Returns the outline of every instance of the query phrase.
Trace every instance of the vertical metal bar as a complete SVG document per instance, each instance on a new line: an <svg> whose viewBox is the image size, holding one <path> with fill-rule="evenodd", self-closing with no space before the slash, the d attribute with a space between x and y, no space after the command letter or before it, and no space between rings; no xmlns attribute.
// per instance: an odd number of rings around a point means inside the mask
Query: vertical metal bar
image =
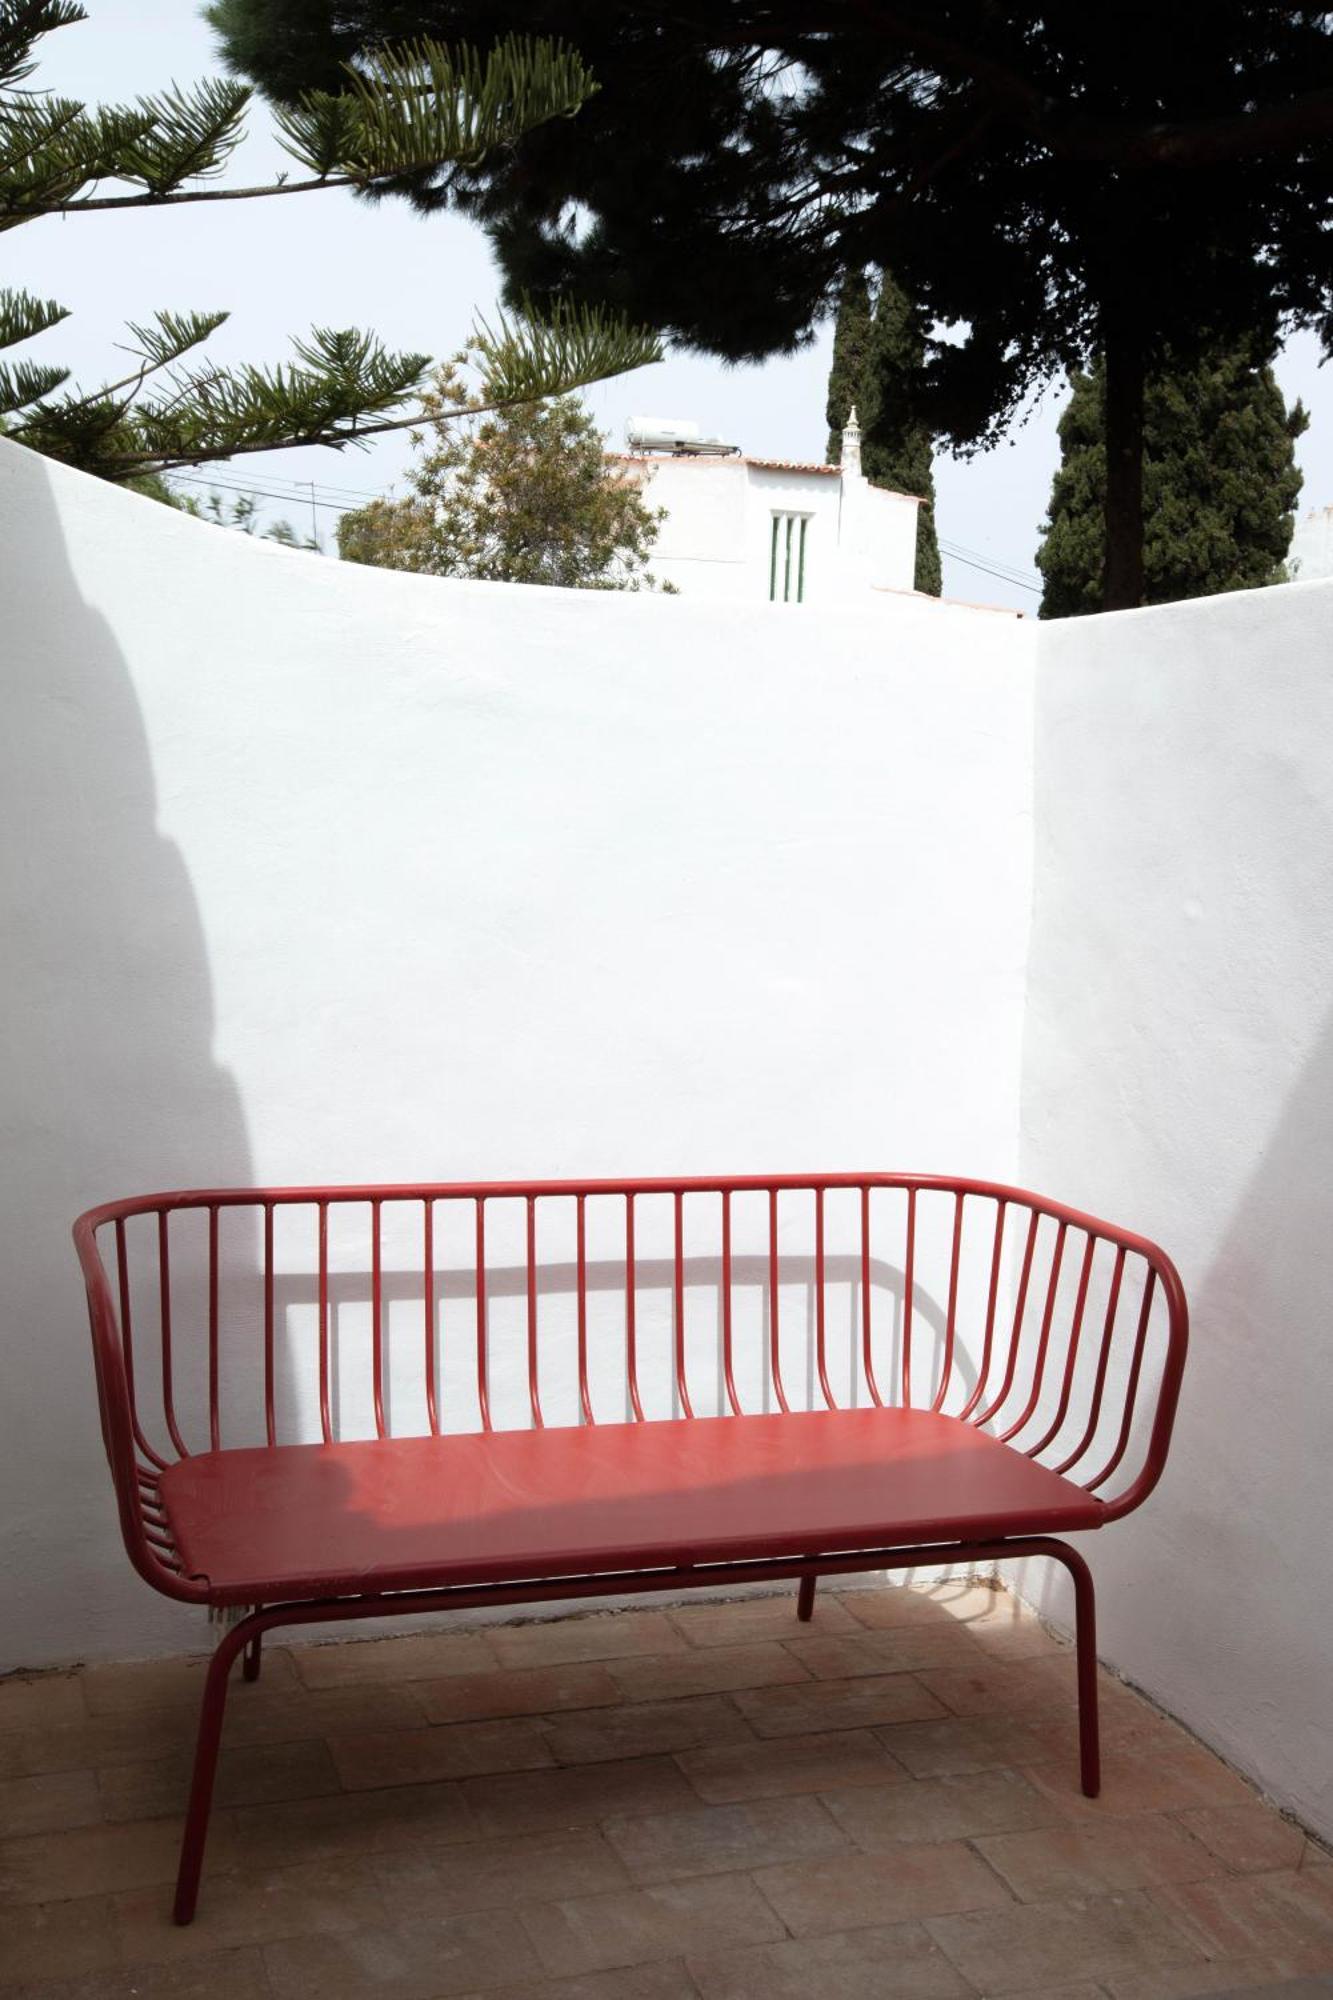
<svg viewBox="0 0 1333 2000"><path fill-rule="evenodd" d="M1068 1226L1062 1219L1058 1225L1047 1294L1040 1329L1032 1386L1028 1401L1018 1419L1000 1434L1000 1442L1008 1442L1026 1425L1035 1410L1044 1378L1051 1329Z"/></svg>
<svg viewBox="0 0 1333 2000"><path fill-rule="evenodd" d="M775 601L776 596L777 555L779 531L779 516L775 513L772 518L770 556L770 601Z"/></svg>
<svg viewBox="0 0 1333 2000"><path fill-rule="evenodd" d="M789 513L785 518L785 538L784 593L783 602L790 602L793 528L793 517Z"/></svg>
<svg viewBox="0 0 1333 2000"><path fill-rule="evenodd" d="M731 1212L729 1190L725 1189L721 1193L722 1207L722 1276L723 1344L724 1375L727 1397L733 1414L741 1415L741 1408L734 1381L733 1350Z"/></svg>
<svg viewBox="0 0 1333 2000"><path fill-rule="evenodd" d="M956 1312L959 1280L961 1237L965 1195L960 1191L955 1193L955 1208L942 1375L940 1385L932 1405L934 1411L941 1411L951 1381L956 1335Z"/></svg>
<svg viewBox="0 0 1333 2000"><path fill-rule="evenodd" d="M432 1435L439 1436L438 1391L436 1353L436 1317L433 1228L433 1202L428 1195L424 1201L423 1244L423 1286L425 1361L425 1387L429 1429Z"/></svg>
<svg viewBox="0 0 1333 2000"><path fill-rule="evenodd" d="M985 1424L1006 1401L1012 1384L1016 1367L1039 1220L1039 1213L1035 1209L1029 1211L1030 1216L1010 1337L1010 1342L1003 1381L998 1395L975 1420L978 1426Z"/></svg>
<svg viewBox="0 0 1333 2000"><path fill-rule="evenodd" d="M329 1286L328 1281L328 1202L321 1199L317 1204L318 1214L318 1288L319 1394L322 1438L325 1443L332 1443L332 1428L330 1418Z"/></svg>
<svg viewBox="0 0 1333 2000"><path fill-rule="evenodd" d="M825 1219L824 1190L822 1186L815 1188L815 1271L817 1371L826 1406L831 1409L836 1407L827 1372L825 1276Z"/></svg>
<svg viewBox="0 0 1333 2000"><path fill-rule="evenodd" d="M210 1204L208 1210L208 1344L210 1448L214 1451L220 1450L218 1248L218 1212L215 1204Z"/></svg>
<svg viewBox="0 0 1333 2000"><path fill-rule="evenodd" d="M1007 1206L1006 1200L1002 1197L997 1200L996 1219L982 1354L973 1391L959 1414L959 1421L968 1419L983 1396L991 1359L1001 1265L1003 1235Z"/></svg>
<svg viewBox="0 0 1333 2000"><path fill-rule="evenodd" d="M489 1404L486 1279L485 1270L485 1197L480 1195L476 1198L476 1360L479 1410L482 1429L488 1431L492 1428Z"/></svg>
<svg viewBox="0 0 1333 2000"><path fill-rule="evenodd" d="M536 1273L535 1196L528 1194L526 1202L526 1284L527 1306L527 1359L530 1407L534 1427L544 1427L540 1404L538 1374L538 1327Z"/></svg>
<svg viewBox="0 0 1333 2000"><path fill-rule="evenodd" d="M676 1385L684 1417L691 1418L694 1414L688 1392L685 1361L684 1294L683 1261L683 1192L676 1189L674 1196L674 1337Z"/></svg>
<svg viewBox="0 0 1333 2000"><path fill-rule="evenodd" d="M798 578L797 591L797 603L803 603L805 566L806 537L808 525L808 517L802 516L800 520L799 531Z"/></svg>
<svg viewBox="0 0 1333 2000"><path fill-rule="evenodd" d="M276 1445L275 1392L274 1291L274 1211L272 1202L265 1202L264 1208L264 1384L266 1440L269 1446Z"/></svg>
<svg viewBox="0 0 1333 2000"><path fill-rule="evenodd" d="M1145 1287L1125 1395L1125 1404L1121 1427L1116 1446L1110 1459L1100 1474L1094 1479L1084 1483L1088 1492L1093 1493L1106 1482L1121 1462L1129 1442L1149 1322L1156 1284L1156 1273L1150 1266Z"/></svg>
<svg viewBox="0 0 1333 2000"><path fill-rule="evenodd" d="M878 1389L873 1367L871 1297L870 1206L870 1187L864 1185L861 1190L861 1271L863 1367L872 1401L877 1407L883 1407L883 1399Z"/></svg>
<svg viewBox="0 0 1333 2000"><path fill-rule="evenodd" d="M1052 1442L1063 1424L1069 1404L1095 1249L1098 1239L1089 1231L1082 1264L1072 1321L1058 1406L1050 1426L1038 1442L1026 1448L1026 1456L1036 1457Z"/></svg>
<svg viewBox="0 0 1333 2000"><path fill-rule="evenodd" d="M173 1446L182 1458L189 1455L178 1428L174 1406L170 1271L167 1210L160 1210L158 1216L159 1280L162 1389L166 1427Z"/></svg>
<svg viewBox="0 0 1333 2000"><path fill-rule="evenodd" d="M1122 1244L1117 1250L1106 1310L1092 1397L1085 1430L1073 1452L1054 1469L1062 1475L1082 1457L1094 1440L1099 1419L1118 1309L1126 1257L1126 1249Z"/></svg>
<svg viewBox="0 0 1333 2000"><path fill-rule="evenodd" d="M372 1219L372 1339L373 1403L377 1437L383 1438L386 1434L383 1400L382 1255L381 1203L377 1198L371 1201Z"/></svg>
<svg viewBox="0 0 1333 2000"><path fill-rule="evenodd" d="M140 1452L155 1466L163 1469L168 1462L148 1444L140 1425L135 1384L131 1288L129 1280L127 1242L123 1217L115 1221L121 1341L125 1368L127 1393L131 1411L134 1438Z"/></svg>
<svg viewBox="0 0 1333 2000"><path fill-rule="evenodd" d="M583 1421L589 1425L595 1422L591 1401L588 1374L586 1239L586 1196L581 1191L576 1197L577 1261L577 1331L580 1405Z"/></svg>
<svg viewBox="0 0 1333 2000"><path fill-rule="evenodd" d="M787 1413L789 1408L782 1381L780 1358L780 1340L778 1234L778 1190L769 1189L769 1283L770 1305L770 1365L774 1388L780 1410Z"/></svg>
<svg viewBox="0 0 1333 2000"><path fill-rule="evenodd" d="M632 1409L636 1420L643 1421L644 1414L639 1392L637 1372L635 1239L634 1193L628 1192L626 1196L626 1347L627 1369Z"/></svg>
<svg viewBox="0 0 1333 2000"><path fill-rule="evenodd" d="M904 1279L902 1367L902 1407L912 1408L911 1363L914 1292L916 1189L908 1187Z"/></svg>

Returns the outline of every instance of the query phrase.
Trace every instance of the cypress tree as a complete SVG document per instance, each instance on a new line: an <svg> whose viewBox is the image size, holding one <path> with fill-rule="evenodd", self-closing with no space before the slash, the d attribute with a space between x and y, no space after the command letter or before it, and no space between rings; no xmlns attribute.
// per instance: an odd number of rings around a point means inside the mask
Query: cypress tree
<svg viewBox="0 0 1333 2000"><path fill-rule="evenodd" d="M827 398L828 463L840 459L842 427L853 404L863 431L862 470L871 484L922 498L916 545L915 588L938 597L941 590L941 567L935 526L931 436L916 412L925 345L919 315L908 297L887 272L882 274L873 308L864 272L848 273L840 293Z"/></svg>
<svg viewBox="0 0 1333 2000"><path fill-rule="evenodd" d="M1198 364L1168 366L1147 379L1144 403L1144 603L1158 603L1282 582L1301 484L1293 446L1310 421L1299 401L1288 411L1266 355L1251 341L1217 349ZM1104 363L1099 357L1090 372L1071 377L1072 395L1059 424L1062 461L1055 477L1037 562L1045 584L1039 615L1045 619L1078 615L1103 609L1106 468Z"/></svg>

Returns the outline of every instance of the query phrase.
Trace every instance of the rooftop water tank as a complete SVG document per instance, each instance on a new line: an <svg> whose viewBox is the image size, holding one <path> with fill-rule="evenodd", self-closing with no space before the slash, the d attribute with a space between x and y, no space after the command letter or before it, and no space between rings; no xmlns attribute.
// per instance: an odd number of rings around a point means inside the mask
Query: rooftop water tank
<svg viewBox="0 0 1333 2000"><path fill-rule="evenodd" d="M632 416L626 430L627 447L632 452L663 452L684 456L715 455L734 455L739 448L720 439L701 435L699 426L695 421L653 416Z"/></svg>

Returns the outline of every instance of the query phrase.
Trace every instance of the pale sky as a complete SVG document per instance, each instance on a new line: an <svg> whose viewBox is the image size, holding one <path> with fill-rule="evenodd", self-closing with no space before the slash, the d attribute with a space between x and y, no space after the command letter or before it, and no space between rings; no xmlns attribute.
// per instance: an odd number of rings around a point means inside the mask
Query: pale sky
<svg viewBox="0 0 1333 2000"><path fill-rule="evenodd" d="M391 346L445 356L464 342L475 313L493 309L498 287L487 243L479 229L452 215L422 219L400 201L370 205L341 190L288 198L164 211L46 219L8 234L3 282L56 298L72 310L71 319L23 352L69 365L86 386L118 369L115 347L125 323L160 308L231 309L232 317L206 350L216 359L273 363L285 357L287 337L315 325L372 327ZM654 368L589 388L584 397L616 449L632 413L688 417L754 455L823 460L829 329L807 350L758 366L730 368L711 358L678 351ZM969 461L936 458L937 520L942 543L968 557L944 555L945 595L1036 611L1034 555L1059 451L1054 428L1065 393L1058 384L997 449ZM91 19L48 37L35 82L90 101L119 100L218 71L211 34L192 0L86 0ZM265 491L269 518L285 515L304 533L312 521L309 482L314 482L319 533L330 546L337 501L357 503L400 482L411 450L401 433L361 451L297 450L250 457L199 475L201 495L211 483ZM1308 334L1291 343L1277 370L1287 397L1302 396L1313 422L1296 449L1306 479L1299 512L1333 503L1333 369L1320 370L1318 342ZM243 186L269 177L284 158L271 139L265 107L252 107L248 136L225 180Z"/></svg>

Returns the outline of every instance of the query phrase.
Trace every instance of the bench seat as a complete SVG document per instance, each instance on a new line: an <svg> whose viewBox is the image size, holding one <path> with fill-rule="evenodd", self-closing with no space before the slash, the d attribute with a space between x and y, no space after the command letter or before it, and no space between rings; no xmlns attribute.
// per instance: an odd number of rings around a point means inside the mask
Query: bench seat
<svg viewBox="0 0 1333 2000"><path fill-rule="evenodd" d="M929 1411L872 1407L836 1410L212 1451L183 1458L161 1474L160 1495L185 1574L205 1582L214 1603L236 1604L657 1568L1039 1534L1100 1526L1104 1505L1081 1488L965 1422Z"/></svg>

